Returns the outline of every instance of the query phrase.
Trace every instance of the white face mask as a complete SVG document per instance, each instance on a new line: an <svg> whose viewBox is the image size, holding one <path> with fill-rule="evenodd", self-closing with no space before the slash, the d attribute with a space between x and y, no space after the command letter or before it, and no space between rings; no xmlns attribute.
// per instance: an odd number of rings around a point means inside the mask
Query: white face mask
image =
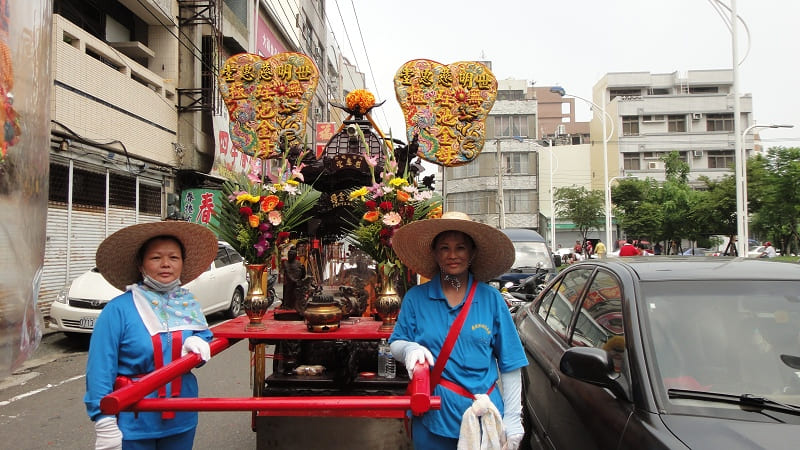
<svg viewBox="0 0 800 450"><path fill-rule="evenodd" d="M181 282L179 278L178 278L168 283L163 283L156 280L143 272L143 284L155 291L165 293L169 292L181 286Z"/></svg>

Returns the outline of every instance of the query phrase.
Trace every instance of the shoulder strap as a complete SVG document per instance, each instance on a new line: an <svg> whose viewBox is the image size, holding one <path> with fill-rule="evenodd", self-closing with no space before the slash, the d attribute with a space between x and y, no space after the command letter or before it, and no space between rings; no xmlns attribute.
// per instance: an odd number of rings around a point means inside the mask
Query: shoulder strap
<svg viewBox="0 0 800 450"><path fill-rule="evenodd" d="M449 330L442 348L437 358L431 374L430 385L432 391L435 386L439 384L444 367L449 359L449 357L468 314L478 282L474 279L471 287L461 311L454 321Z"/></svg>

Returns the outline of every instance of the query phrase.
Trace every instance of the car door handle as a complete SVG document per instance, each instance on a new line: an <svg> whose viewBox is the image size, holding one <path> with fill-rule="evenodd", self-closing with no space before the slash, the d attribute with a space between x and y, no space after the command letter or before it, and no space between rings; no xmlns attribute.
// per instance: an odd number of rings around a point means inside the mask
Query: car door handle
<svg viewBox="0 0 800 450"><path fill-rule="evenodd" d="M557 372L554 368L552 368L548 371L547 375L551 382L551 385L555 387L559 385L560 383L560 377Z"/></svg>

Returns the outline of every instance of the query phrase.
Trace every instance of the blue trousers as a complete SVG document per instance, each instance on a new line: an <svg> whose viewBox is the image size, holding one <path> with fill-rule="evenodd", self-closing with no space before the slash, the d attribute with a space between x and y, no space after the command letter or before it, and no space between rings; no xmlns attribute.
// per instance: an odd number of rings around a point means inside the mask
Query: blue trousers
<svg viewBox="0 0 800 450"><path fill-rule="evenodd" d="M457 449L458 439L441 436L430 432L423 424L421 417L412 417L412 440L415 450L453 450Z"/></svg>
<svg viewBox="0 0 800 450"><path fill-rule="evenodd" d="M127 440L123 440L122 450L191 450L192 448L196 429L194 428L185 432L157 439Z"/></svg>

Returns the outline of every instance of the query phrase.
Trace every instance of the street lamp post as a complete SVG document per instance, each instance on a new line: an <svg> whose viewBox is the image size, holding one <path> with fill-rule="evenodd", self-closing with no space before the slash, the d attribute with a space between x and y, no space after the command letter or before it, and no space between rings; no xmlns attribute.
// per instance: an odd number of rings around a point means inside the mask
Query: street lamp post
<svg viewBox="0 0 800 450"><path fill-rule="evenodd" d="M563 87L555 86L550 88L550 92L558 94L563 97L568 96L577 98L586 102L593 106L593 113L598 108L601 112L601 120L603 131L603 152L604 194L606 244L610 246L611 238L611 205L610 186L608 174L608 143L614 132L614 122L605 109L605 99L600 106L590 100L573 94L568 94ZM607 134L607 116L610 120L611 128L611 132ZM613 247L608 250L613 250Z"/></svg>
<svg viewBox="0 0 800 450"><path fill-rule="evenodd" d="M556 217L554 196L553 175L555 170L553 166L553 161L555 157L553 147L554 143L553 139L549 139L548 142L549 152L550 150L549 161L550 172L549 176L550 200L549 198L551 218L550 217L551 229L551 248L554 253L556 250L556 234L555 221Z"/></svg>
<svg viewBox="0 0 800 450"><path fill-rule="evenodd" d="M747 167L747 160L745 140L748 133L753 130L759 128L793 128L795 125L781 124L775 124L759 125L755 124L746 128L741 134L742 152L739 156L740 165L736 167L736 178L738 182L737 189L737 204L737 224L740 226L738 230L740 234L738 237L737 248L739 256L747 256L749 239L748 218Z"/></svg>
<svg viewBox="0 0 800 450"><path fill-rule="evenodd" d="M501 143L500 139L497 139L496 144L496 151L497 163L498 177L497 204L499 212L498 221L499 221L498 228L503 230L505 227L505 211L503 183L503 166L501 150Z"/></svg>

